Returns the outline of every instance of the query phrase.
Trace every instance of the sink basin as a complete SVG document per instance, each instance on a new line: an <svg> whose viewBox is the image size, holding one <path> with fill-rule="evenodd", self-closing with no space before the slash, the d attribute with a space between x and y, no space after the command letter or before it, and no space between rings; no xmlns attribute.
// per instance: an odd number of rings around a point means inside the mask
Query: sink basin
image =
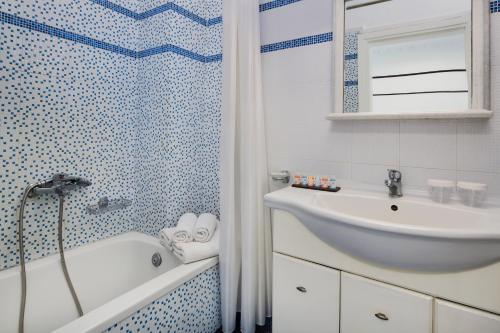
<svg viewBox="0 0 500 333"><path fill-rule="evenodd" d="M266 195L265 203L268 207L287 211L294 215L314 234L329 245L357 258L376 264L405 270L447 272L466 270L488 265L500 260L500 208L493 206L482 208L472 208L464 206L459 203L441 204L435 203L426 198L407 196L395 199L389 198L385 193L367 192L344 189L336 193L323 192L289 187Z"/></svg>

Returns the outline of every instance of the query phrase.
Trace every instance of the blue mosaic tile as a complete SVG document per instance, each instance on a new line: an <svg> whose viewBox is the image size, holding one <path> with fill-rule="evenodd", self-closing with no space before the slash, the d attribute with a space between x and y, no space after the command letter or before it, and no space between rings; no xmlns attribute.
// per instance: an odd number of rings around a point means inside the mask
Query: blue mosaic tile
<svg viewBox="0 0 500 333"><path fill-rule="evenodd" d="M173 2L167 2L158 6L149 9L141 13L135 12L124 7L107 0L89 0L102 6L121 14L127 16L136 20L144 20L156 15L164 13L168 11L172 11L178 14L195 22L204 26L209 26L218 24L222 23L222 17L220 16L214 18L206 19L178 5Z"/></svg>
<svg viewBox="0 0 500 333"><path fill-rule="evenodd" d="M0 33L3 42L0 46L0 70L4 73L0 80L4 93L0 96L2 143L0 158L2 170L8 170L0 174L0 269L12 267L19 263L17 244L17 212L20 196L27 183L49 177L55 171L80 174L94 180L94 186L68 198L66 210L67 233L64 246L70 248L131 230L138 230L154 235L164 226L175 224L179 216L188 211L218 213L218 144L222 71L221 64L221 26L213 26L194 38L193 49L218 51L208 57L174 45L166 45L139 52L69 32L62 29L15 16L16 8L5 6L0 18ZM56 228L57 206L53 199L46 197L29 203L26 214L26 257L28 261L57 252ZM132 198L135 205L125 210L99 216L87 216L85 207L103 196ZM175 41L187 40L192 24L185 20L175 29L167 31ZM214 13L213 8L221 8L221 1L202 1L201 13ZM152 34L163 35L165 30L150 20L140 21L151 26ZM171 187L170 191L157 187L159 177ZM122 38L135 39L134 30ZM193 179L205 179L204 184L196 184ZM135 182L139 173L146 182ZM103 22L101 29L107 29L107 22ZM113 23L115 15L108 18Z"/></svg>
<svg viewBox="0 0 500 333"><path fill-rule="evenodd" d="M191 61L187 58L179 56L153 56L140 59L138 83L138 90L143 97L140 108L140 116L137 122L139 137L138 159L140 166L138 170L138 177L143 180L137 192L138 202L137 213L141 222L140 230L153 235L165 226L174 226L179 217L188 210L195 213L210 212L218 215L218 153L218 146L220 130L220 121L222 66L220 62L206 64ZM162 71L161 68L176 68L176 71Z"/></svg>
<svg viewBox="0 0 500 333"><path fill-rule="evenodd" d="M490 9L491 13L496 13L500 12L500 1L498 0L494 0L490 2Z"/></svg>
<svg viewBox="0 0 500 333"><path fill-rule="evenodd" d="M65 225L64 246L68 249L133 230L155 235L165 226L172 226L185 211L218 213L218 168L222 74L221 55L222 26L220 16L222 5L221 0L180 0L166 13L138 20L134 13L143 13L150 9L131 0L99 1L77 0L64 2L48 0L0 0L0 87L0 145L0 271L19 264L17 222L20 198L26 185L60 172L81 175L94 181L91 187L71 193L66 199L64 221ZM121 323L113 326L109 331L190 332L215 332L220 326L219 271L214 267L156 301ZM25 257L28 262L57 252L57 224L58 206L56 198L45 196L28 201L25 217ZM134 204L125 209L98 216L86 214L85 207L103 196L131 198ZM205 21L207 26L190 13L199 13L200 17L216 17ZM141 33L145 33L144 43L137 40Z"/></svg>
<svg viewBox="0 0 500 333"><path fill-rule="evenodd" d="M219 277L218 266L215 266L197 276L161 298L156 300L127 318L109 327L105 332L118 333L155 332L204 333L215 333L221 326L221 314Z"/></svg>
<svg viewBox="0 0 500 333"><path fill-rule="evenodd" d="M170 11L162 15L154 16L146 20L138 22L140 39L138 43L138 50L150 50L147 52L143 52L143 55L148 53L153 54L164 51L175 52L178 54L184 54L200 61L207 62L211 59L220 54L222 47L222 25L215 25L210 27L206 27L185 18ZM214 39L210 36L221 36L220 39ZM207 44L204 40L211 38L211 42ZM173 46L181 47L183 50L177 49ZM182 51L187 49L189 52Z"/></svg>
<svg viewBox="0 0 500 333"><path fill-rule="evenodd" d="M141 58L163 53L170 52L187 57L191 59L207 63L205 62L221 61L223 55L219 54L206 56L171 44L167 44L151 48L141 51L136 51L84 36L44 24L3 12L0 12L0 22L16 25L16 26L47 34L51 36L57 37L93 47L98 48L134 58Z"/></svg>
<svg viewBox="0 0 500 333"><path fill-rule="evenodd" d="M346 33L344 41L344 52L345 56L344 69L344 76L345 80L344 87L344 112L350 113L359 111L359 100L358 77L358 37L357 33Z"/></svg>
<svg viewBox="0 0 500 333"><path fill-rule="evenodd" d="M332 33L326 33L322 34L304 37L265 45L261 46L261 53L273 52L275 51L293 48L322 43L328 42L332 42Z"/></svg>
<svg viewBox="0 0 500 333"><path fill-rule="evenodd" d="M0 12L0 22L11 24L20 27L29 29L35 31L75 42L80 44L84 44L93 47L98 48L120 54L131 57L136 57L138 52L119 46L108 43L67 31L41 23L19 17L8 13Z"/></svg>
<svg viewBox="0 0 500 333"><path fill-rule="evenodd" d="M345 81L345 86L347 87L351 86L355 86L358 85L358 81Z"/></svg>
<svg viewBox="0 0 500 333"><path fill-rule="evenodd" d="M262 12L277 8L295 3L303 0L275 0L266 3L260 4L259 7L260 12Z"/></svg>
<svg viewBox="0 0 500 333"><path fill-rule="evenodd" d="M346 113L359 112L359 91L358 82L353 82L347 81L345 82L344 93L344 112Z"/></svg>
<svg viewBox="0 0 500 333"><path fill-rule="evenodd" d="M198 213L207 212L218 214L218 148L219 144L222 74L222 66L220 59L222 31L220 26L214 26L208 29L183 19L179 15L167 14L169 16L156 16L141 22L141 35L145 36L144 46L169 44L156 49L147 56L139 58L138 92L142 96L137 124L139 136L139 148L137 158L139 162L138 177L144 180L137 192L139 205L137 210L141 231L155 235L163 226L173 226L181 215L187 211ZM192 61L188 52L173 46L173 42L185 45L201 53L217 55ZM219 0L201 0L197 2L211 8L222 8ZM168 49L170 56L162 56L160 52ZM168 17L168 24L162 24L159 20ZM199 12L204 16L208 11L200 8ZM167 190L163 184L169 184Z"/></svg>
<svg viewBox="0 0 500 333"><path fill-rule="evenodd" d="M0 186L0 270L19 264L17 222L17 214L21 196L26 185L35 181L49 178L54 172L64 172L83 176L93 181L93 185L68 196L65 206L65 247L70 248L132 230L136 230L135 154L137 147L137 134L135 125L137 114L136 82L132 78L137 77L138 59L107 51L11 24L0 23L0 85L2 89L0 96L1 161ZM29 261L57 252L57 237L58 203L55 197L44 196L28 201L25 217L25 259ZM124 210L97 216L87 215L85 207L103 195L134 199L134 205Z"/></svg>
<svg viewBox="0 0 500 333"><path fill-rule="evenodd" d="M222 16L220 16L215 18L209 19L208 18L206 25L209 26L220 24L222 23Z"/></svg>
<svg viewBox="0 0 500 333"><path fill-rule="evenodd" d="M123 6L119 5L107 0L89 0L92 2L96 4L100 5L116 12L134 19L137 20L141 19L141 15Z"/></svg>
<svg viewBox="0 0 500 333"><path fill-rule="evenodd" d="M132 50L136 50L136 21L125 16L114 12L105 10L102 6L98 6L88 0L55 1L51 0L18 0L14 1L10 0L0 0L0 11L21 18L42 24L81 36L85 36L91 39L115 45ZM133 0L120 0L122 5L127 6L131 6L137 1Z"/></svg>

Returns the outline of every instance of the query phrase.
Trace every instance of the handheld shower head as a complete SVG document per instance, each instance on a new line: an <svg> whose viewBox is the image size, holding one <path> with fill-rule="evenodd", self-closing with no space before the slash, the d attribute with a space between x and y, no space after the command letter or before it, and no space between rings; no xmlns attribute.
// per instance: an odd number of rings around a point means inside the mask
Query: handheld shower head
<svg viewBox="0 0 500 333"><path fill-rule="evenodd" d="M32 195L50 194L65 195L71 191L77 189L81 187L86 187L91 186L92 182L82 177L75 176L71 176L63 173L54 174L52 178L41 182L35 185L32 191Z"/></svg>

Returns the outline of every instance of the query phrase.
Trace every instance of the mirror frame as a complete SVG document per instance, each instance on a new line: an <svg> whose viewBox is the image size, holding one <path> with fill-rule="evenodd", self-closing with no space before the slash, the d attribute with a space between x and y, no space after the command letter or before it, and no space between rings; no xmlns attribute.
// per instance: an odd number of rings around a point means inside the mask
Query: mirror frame
<svg viewBox="0 0 500 333"><path fill-rule="evenodd" d="M472 19L471 68L472 87L471 108L466 110L459 110L436 112L424 112L380 113L364 112L344 113L344 49L345 27L345 0L333 0L333 53L332 69L333 73L333 113L329 114L327 119L332 120L379 119L447 119L470 118L489 118L494 114L489 110L490 96L490 38L489 34L490 28L490 0L471 0Z"/></svg>

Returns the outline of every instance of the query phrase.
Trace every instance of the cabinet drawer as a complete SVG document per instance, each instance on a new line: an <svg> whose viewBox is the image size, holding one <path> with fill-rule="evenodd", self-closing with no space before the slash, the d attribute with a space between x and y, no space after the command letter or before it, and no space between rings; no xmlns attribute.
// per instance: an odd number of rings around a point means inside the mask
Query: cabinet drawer
<svg viewBox="0 0 500 333"><path fill-rule="evenodd" d="M339 271L297 259L274 253L273 258L273 333L302 333L307 332L324 333L332 333L339 332L339 298L340 276Z"/></svg>
<svg viewBox="0 0 500 333"><path fill-rule="evenodd" d="M341 333L432 333L432 307L433 301L431 297L350 274L341 272Z"/></svg>
<svg viewBox="0 0 500 333"><path fill-rule="evenodd" d="M495 315L456 304L441 300L436 300L435 311L435 333L500 333L500 316Z"/></svg>

